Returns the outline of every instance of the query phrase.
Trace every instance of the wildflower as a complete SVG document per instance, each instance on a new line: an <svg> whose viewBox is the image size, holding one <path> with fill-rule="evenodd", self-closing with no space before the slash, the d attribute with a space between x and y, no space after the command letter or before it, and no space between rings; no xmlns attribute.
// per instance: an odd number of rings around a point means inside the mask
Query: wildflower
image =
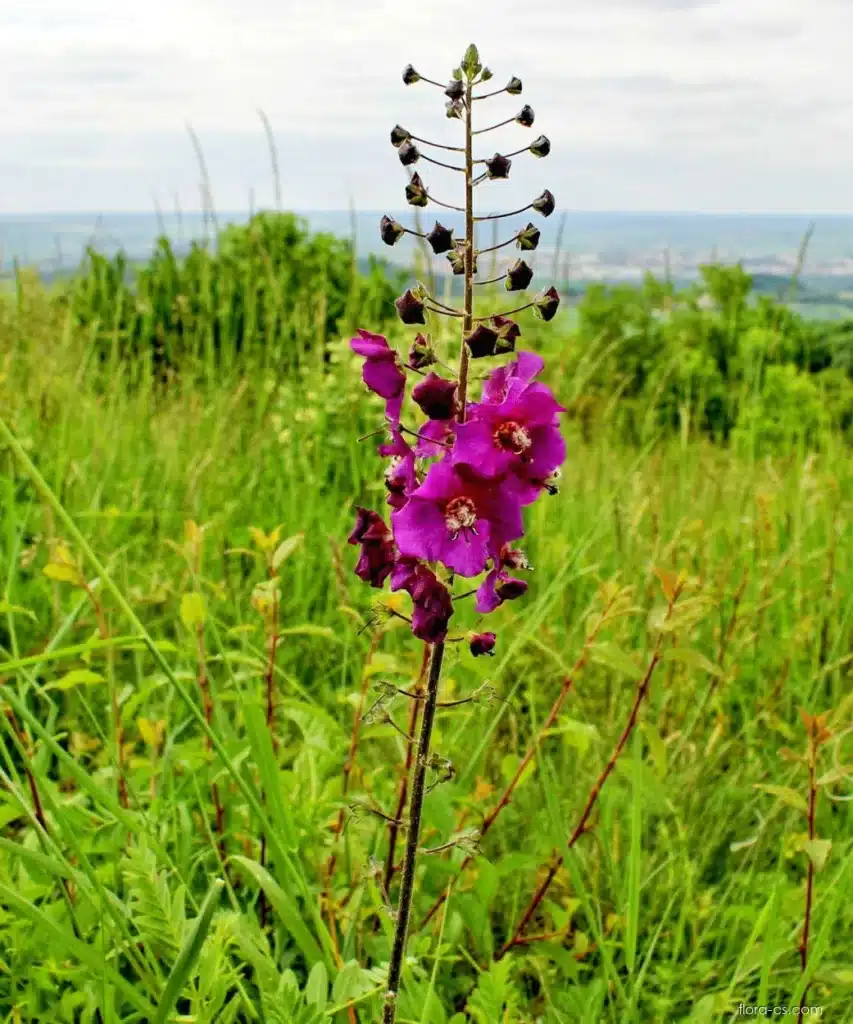
<svg viewBox="0 0 853 1024"><path fill-rule="evenodd" d="M380 235L383 241L386 245L393 246L402 237L405 232L403 227L395 220L385 215L380 222Z"/></svg>
<svg viewBox="0 0 853 1024"><path fill-rule="evenodd" d="M439 255L453 248L454 244L453 232L436 221L432 230L426 235L426 239L429 243L434 254Z"/></svg>
<svg viewBox="0 0 853 1024"><path fill-rule="evenodd" d="M553 195L547 188L531 205L533 209L547 217L555 210L555 200Z"/></svg>
<svg viewBox="0 0 853 1024"><path fill-rule="evenodd" d="M505 286L508 291L522 290L526 289L533 277L533 271L527 263L519 259L511 266L507 272Z"/></svg>
<svg viewBox="0 0 853 1024"><path fill-rule="evenodd" d="M416 295L412 289L407 289L406 292L395 300L395 306L402 322L406 324L426 324L425 314L423 301Z"/></svg>
<svg viewBox="0 0 853 1024"><path fill-rule="evenodd" d="M474 657L484 655L494 656L494 649L496 641L496 634L491 632L471 634L469 645L469 649Z"/></svg>
<svg viewBox="0 0 853 1024"><path fill-rule="evenodd" d="M529 223L516 237L516 243L519 249L523 251L531 251L537 248L541 234L538 228L537 229L533 223Z"/></svg>
<svg viewBox="0 0 853 1024"><path fill-rule="evenodd" d="M425 458L435 456L443 456L455 433L455 421L451 419L443 420L431 419L418 430L419 437L414 449L416 456Z"/></svg>
<svg viewBox="0 0 853 1024"><path fill-rule="evenodd" d="M512 362L499 367L492 371L484 383L482 391L482 398L483 402L500 403L506 400L511 385L515 392L523 391L544 368L544 360L540 355L530 352L519 352L516 359Z"/></svg>
<svg viewBox="0 0 853 1024"><path fill-rule="evenodd" d="M482 323L478 323L464 339L469 349L472 358L480 358L495 354L498 335L496 331Z"/></svg>
<svg viewBox="0 0 853 1024"><path fill-rule="evenodd" d="M504 601L516 599L526 593L528 586L526 581L512 577L502 569L493 568L477 590L476 611L480 613L488 613L493 611L501 605Z"/></svg>
<svg viewBox="0 0 853 1024"><path fill-rule="evenodd" d="M391 459L384 475L385 485L388 492L387 503L394 509L402 508L417 485L417 477L415 467L415 453L404 439L400 430L397 428L392 430L392 443L378 446L378 453Z"/></svg>
<svg viewBox="0 0 853 1024"><path fill-rule="evenodd" d="M531 153L535 156L541 158L548 156L551 146L550 141L545 135L540 135L528 148Z"/></svg>
<svg viewBox="0 0 853 1024"><path fill-rule="evenodd" d="M399 364L397 353L388 344L387 340L381 335L372 334L364 329L358 329L358 337L350 340L350 347L355 353L366 358L362 371L362 380L369 389L386 400L386 418L394 425L398 424L403 400L406 380L405 374Z"/></svg>
<svg viewBox="0 0 853 1024"><path fill-rule="evenodd" d="M392 533L380 515L357 505L357 522L348 539L349 544L361 544L361 554L354 573L374 587L381 588L394 567L396 556Z"/></svg>
<svg viewBox="0 0 853 1024"><path fill-rule="evenodd" d="M533 110L529 105L525 105L515 118L516 122L525 127L530 127L533 125L535 116Z"/></svg>
<svg viewBox="0 0 853 1024"><path fill-rule="evenodd" d="M553 285L548 290L540 294L536 299L534 303L534 314L545 321L550 321L556 313L560 302L560 296Z"/></svg>
<svg viewBox="0 0 853 1024"><path fill-rule="evenodd" d="M418 207L424 207L428 204L429 198L425 187L419 175L415 172L405 190L407 202L411 205Z"/></svg>
<svg viewBox="0 0 853 1024"><path fill-rule="evenodd" d="M428 340L422 333L418 333L415 338L410 349L408 359L408 365L413 369L418 370L432 364L436 358L433 350Z"/></svg>
<svg viewBox="0 0 853 1024"><path fill-rule="evenodd" d="M520 335L520 329L516 322L507 317L499 315L496 315L491 318L492 325L498 335L497 350L502 352L513 351L515 347L515 342Z"/></svg>
<svg viewBox="0 0 853 1024"><path fill-rule="evenodd" d="M402 556L442 562L451 571L467 577L478 575L484 569L488 559L496 555L504 544L523 535L520 487L510 478L499 488L483 480L467 467L453 465L450 457L431 466L424 481L411 494L404 508L392 514L392 524L396 542Z"/></svg>
<svg viewBox="0 0 853 1024"><path fill-rule="evenodd" d="M485 160L486 171L489 179L504 179L508 178L512 160L497 153L491 158Z"/></svg>
<svg viewBox="0 0 853 1024"><path fill-rule="evenodd" d="M453 274L458 275L465 273L465 262L466 244L464 240L457 240L454 244L454 248L447 253L447 258L451 265ZM477 274L477 260L475 253L473 261L473 273Z"/></svg>
<svg viewBox="0 0 853 1024"><path fill-rule="evenodd" d="M442 642L446 637L448 623L453 611L452 600L448 590L428 567L414 559L404 557L399 559L392 571L391 580L391 589L395 591L402 589L410 594L413 604L412 629L414 635L428 643Z"/></svg>
<svg viewBox="0 0 853 1024"><path fill-rule="evenodd" d="M457 383L441 377L431 371L412 391L412 398L429 418L435 420L445 420L452 419L456 414L458 410L456 399Z"/></svg>

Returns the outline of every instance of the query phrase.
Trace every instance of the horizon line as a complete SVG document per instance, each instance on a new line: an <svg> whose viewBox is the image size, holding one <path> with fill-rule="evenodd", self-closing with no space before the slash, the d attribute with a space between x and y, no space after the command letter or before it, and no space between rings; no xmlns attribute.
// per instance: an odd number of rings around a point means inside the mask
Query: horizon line
<svg viewBox="0 0 853 1024"><path fill-rule="evenodd" d="M209 211L197 208L164 210L119 208L106 210L82 209L13 211L0 209L0 218L88 216L97 218L117 215L148 216L165 219L180 216L210 216L214 218L231 215L243 216L265 212L292 213L296 215L326 214L353 215L384 215L390 208L352 210L348 208L287 208L277 211L273 205L254 208L233 208ZM853 218L853 211L771 209L767 210L739 209L711 210L677 209L629 209L625 208L595 209L557 208L551 216L564 214L585 216L606 215L631 216L686 216L709 217L733 216L754 217L766 216L779 217L813 217ZM390 212L395 213L408 212L404 207Z"/></svg>

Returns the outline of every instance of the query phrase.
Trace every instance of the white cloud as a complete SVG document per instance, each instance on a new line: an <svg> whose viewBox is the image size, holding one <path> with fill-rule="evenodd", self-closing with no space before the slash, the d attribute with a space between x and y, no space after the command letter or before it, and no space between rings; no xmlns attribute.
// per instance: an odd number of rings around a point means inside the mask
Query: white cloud
<svg viewBox="0 0 853 1024"><path fill-rule="evenodd" d="M853 4L844 0L602 0L495 0L468 5L449 0L420 4L389 0L152 0L128 6L105 0L0 1L0 209L151 209L153 194L166 203L176 191L185 207L196 206L198 173L185 125L191 121L204 144L220 208L245 207L251 186L261 202L271 197L268 155L256 108L266 110L277 133L287 205L308 209L346 207L350 193L362 209L400 208L404 178L386 134L395 121L439 141L450 141L460 126L444 119L441 93L424 83L405 89L399 73L407 62L442 81L472 38L501 84L512 73L525 80L524 100L501 96L488 110L499 121L525 100L536 108L538 130L551 136L554 152L545 162L517 157L510 182L494 185L516 198L549 185L563 206L605 209L850 209L853 138L846 125L853 99L848 50L853 33ZM483 139L491 147L518 148L524 130L511 126ZM430 173L437 196L455 182Z"/></svg>

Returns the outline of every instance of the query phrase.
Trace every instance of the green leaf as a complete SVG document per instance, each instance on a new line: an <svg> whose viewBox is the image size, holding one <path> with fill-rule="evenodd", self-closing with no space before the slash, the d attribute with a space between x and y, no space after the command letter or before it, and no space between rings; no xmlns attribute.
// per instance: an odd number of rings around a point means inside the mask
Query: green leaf
<svg viewBox="0 0 853 1024"><path fill-rule="evenodd" d="M187 982L191 971L201 951L202 946L209 931L224 883L221 879L216 878L213 882L192 925L191 930L179 953L168 979L154 1019L154 1024L166 1024L175 1004Z"/></svg>
<svg viewBox="0 0 853 1024"><path fill-rule="evenodd" d="M45 690L57 689L60 690L67 690L79 685L94 685L104 682L104 677L99 673L86 669L77 669L69 672L55 682L45 686Z"/></svg>
<svg viewBox="0 0 853 1024"><path fill-rule="evenodd" d="M298 626L283 628L278 631L278 636L289 636L302 635L323 637L331 639L337 639L333 630L329 627L319 626L312 624L303 624Z"/></svg>
<svg viewBox="0 0 853 1024"><path fill-rule="evenodd" d="M753 788L760 790L774 796L787 805L803 813L807 813L808 807L805 797L797 791L789 787L774 785L754 784Z"/></svg>
<svg viewBox="0 0 853 1024"><path fill-rule="evenodd" d="M294 824L287 804L284 799L279 768L275 756L269 730L264 713L258 705L247 699L243 699L242 703L245 722L255 764L259 770L263 790L267 798L271 820L283 849L289 852L296 851L298 843Z"/></svg>
<svg viewBox="0 0 853 1024"><path fill-rule="evenodd" d="M181 600L180 611L180 616L182 621L186 628L192 630L204 624L206 617L206 612L204 600L201 594L197 593L189 593L184 595Z"/></svg>
<svg viewBox="0 0 853 1024"><path fill-rule="evenodd" d="M324 963L320 961L315 963L309 975L305 991L306 1001L309 1006L313 1006L322 1011L326 1007L328 1000L328 974Z"/></svg>
<svg viewBox="0 0 853 1024"><path fill-rule="evenodd" d="M48 563L43 570L43 575L52 580L60 582L78 583L80 579L80 575L77 569L73 566L57 563Z"/></svg>
<svg viewBox="0 0 853 1024"><path fill-rule="evenodd" d="M677 662L700 670L712 675L719 676L723 674L721 668L699 652L688 648L672 647L665 651L662 658L663 662Z"/></svg>
<svg viewBox="0 0 853 1024"><path fill-rule="evenodd" d="M642 679L645 670L637 664L628 653L610 642L605 641L593 645L590 656L591 660L606 667L610 668L635 680Z"/></svg>
<svg viewBox="0 0 853 1024"><path fill-rule="evenodd" d="M826 864L830 853L832 844L831 840L815 838L806 841L803 845L803 849L814 865L816 871L821 872Z"/></svg>
<svg viewBox="0 0 853 1024"><path fill-rule="evenodd" d="M291 556L302 543L304 539L304 533L299 533L281 542L276 549L272 558L272 568L277 571L282 563Z"/></svg>
<svg viewBox="0 0 853 1024"><path fill-rule="evenodd" d="M34 621L38 621L36 615L29 609L19 606L11 604L6 601L0 601L0 614L6 614L10 615L15 614L21 614L26 615Z"/></svg>

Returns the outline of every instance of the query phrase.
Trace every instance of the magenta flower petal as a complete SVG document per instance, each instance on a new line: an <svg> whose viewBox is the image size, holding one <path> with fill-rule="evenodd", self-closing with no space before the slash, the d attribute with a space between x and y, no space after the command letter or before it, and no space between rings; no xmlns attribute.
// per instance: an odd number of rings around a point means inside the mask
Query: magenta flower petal
<svg viewBox="0 0 853 1024"><path fill-rule="evenodd" d="M524 385L529 384L541 371L544 367L544 360L538 354L530 352L518 352L516 360L494 370L483 384L482 397L483 401L497 404L502 402L506 399L509 386L513 382L518 382Z"/></svg>
<svg viewBox="0 0 853 1024"><path fill-rule="evenodd" d="M364 357L365 361L362 370L362 380L371 391L386 399L386 417L394 425L398 424L405 391L405 374L400 366L396 352L390 347L384 337L359 329L357 337L351 339L350 346L353 352Z"/></svg>
<svg viewBox="0 0 853 1024"><path fill-rule="evenodd" d="M502 602L496 591L497 570L491 570L486 577L478 589L476 595L476 611L479 613L489 613L495 610Z"/></svg>
<svg viewBox="0 0 853 1024"><path fill-rule="evenodd" d="M415 455L421 457L443 456L447 450L445 446L452 440L456 425L454 420L428 420L418 431L419 437L414 449Z"/></svg>
<svg viewBox="0 0 853 1024"><path fill-rule="evenodd" d="M491 422L476 419L457 426L456 435L457 439L452 452L452 458L455 465L467 465L475 468L479 475L487 479L493 479L505 475L512 464L513 454L496 446L493 436L495 428Z"/></svg>

